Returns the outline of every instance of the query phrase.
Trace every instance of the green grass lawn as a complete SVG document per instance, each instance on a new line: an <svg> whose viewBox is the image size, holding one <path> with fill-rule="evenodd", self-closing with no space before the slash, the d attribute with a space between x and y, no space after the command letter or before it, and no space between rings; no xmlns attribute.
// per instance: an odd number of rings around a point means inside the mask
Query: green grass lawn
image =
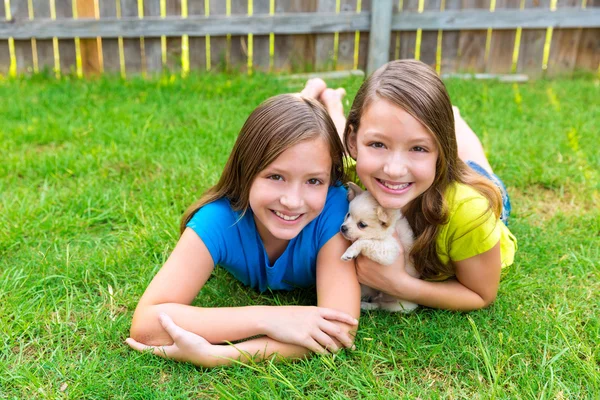
<svg viewBox="0 0 600 400"><path fill-rule="evenodd" d="M422 308L409 316L379 312L363 313L355 351L297 362L271 363L207 370L132 351L124 343L136 303L177 242L179 218L186 207L217 180L240 127L253 108L269 96L301 89L302 82L283 81L267 76L206 75L123 82L115 77L91 81L37 77L18 80L0 80L0 357L0 398L304 398L599 398L600 200L600 85L591 78L535 82L521 85L453 80L447 82L452 100L482 139L493 167L506 183L513 201L511 228L520 242L515 264L504 275L496 302L490 308L466 314ZM259 294L239 284L219 268L195 301L208 307L256 304L312 304L316 298L311 291ZM345 87L352 99L361 82L356 78L328 83Z"/></svg>

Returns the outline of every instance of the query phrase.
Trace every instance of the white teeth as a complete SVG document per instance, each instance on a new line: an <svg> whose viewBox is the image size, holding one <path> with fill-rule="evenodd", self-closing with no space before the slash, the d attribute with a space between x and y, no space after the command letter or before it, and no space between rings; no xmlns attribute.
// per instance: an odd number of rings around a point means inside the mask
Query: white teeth
<svg viewBox="0 0 600 400"><path fill-rule="evenodd" d="M380 181L382 182L384 186L393 190L400 190L405 188L409 186L410 184L411 183L406 183L398 185L391 185L384 181Z"/></svg>
<svg viewBox="0 0 600 400"><path fill-rule="evenodd" d="M279 217L287 221L294 221L298 219L301 215L301 214L294 216L288 216L276 211L273 212Z"/></svg>

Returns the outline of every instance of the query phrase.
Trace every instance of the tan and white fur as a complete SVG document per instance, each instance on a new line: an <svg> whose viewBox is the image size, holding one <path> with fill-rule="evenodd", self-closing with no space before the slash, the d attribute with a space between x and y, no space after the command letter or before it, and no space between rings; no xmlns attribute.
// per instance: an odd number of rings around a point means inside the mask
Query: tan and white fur
<svg viewBox="0 0 600 400"><path fill-rule="evenodd" d="M412 229L400 210L383 208L370 193L362 189L354 183L348 183L348 189L349 211L340 229L342 235L353 243L342 256L342 260L347 261L356 258L360 254L384 266L391 265L400 254L400 246L393 235L396 231L404 251L406 273L414 277L419 277L409 256L414 240ZM393 312L411 312L419 306L414 303L399 299L361 284L361 309L366 310L381 309Z"/></svg>

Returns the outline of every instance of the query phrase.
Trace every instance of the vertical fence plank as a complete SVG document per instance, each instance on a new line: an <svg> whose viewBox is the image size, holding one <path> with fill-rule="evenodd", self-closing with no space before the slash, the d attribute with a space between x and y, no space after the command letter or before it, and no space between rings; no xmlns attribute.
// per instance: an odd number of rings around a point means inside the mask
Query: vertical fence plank
<svg viewBox="0 0 600 400"><path fill-rule="evenodd" d="M441 65L439 69L440 73L453 73L458 71L459 61L459 47L460 31L456 30L448 30L442 32L441 55ZM446 0L444 10L457 10L461 9L461 0Z"/></svg>
<svg viewBox="0 0 600 400"><path fill-rule="evenodd" d="M154 75L162 71L162 60L161 39L154 37L152 38L145 38L144 43L146 66L147 73L150 75ZM144 17L160 17L160 0L144 0Z"/></svg>
<svg viewBox="0 0 600 400"><path fill-rule="evenodd" d="M392 4L392 0L384 1L380 1L376 3L371 12L371 26L369 48L369 52L367 64L367 74L371 74L389 60L389 47L391 40Z"/></svg>
<svg viewBox="0 0 600 400"><path fill-rule="evenodd" d="M435 69L436 63L437 43L438 35L438 31L423 31L421 37L420 60ZM424 11L440 11L441 0L425 0L424 7Z"/></svg>
<svg viewBox="0 0 600 400"><path fill-rule="evenodd" d="M9 45L8 40L4 40L0 39L0 75L6 75L9 73L10 65L10 56ZM6 13L5 4L0 3L0 19L5 20L8 13Z"/></svg>
<svg viewBox="0 0 600 400"><path fill-rule="evenodd" d="M102 38L102 55L104 71L110 73L116 73L120 71L120 60L118 40L114 39ZM99 3L100 15L100 19L112 17L116 17L116 0L101 0Z"/></svg>
<svg viewBox="0 0 600 400"><path fill-rule="evenodd" d="M339 34L338 49L336 70L350 70L354 68L355 32L340 32ZM349 12L354 13L357 9L357 4L359 0L341 0L341 12Z"/></svg>
<svg viewBox="0 0 600 400"><path fill-rule="evenodd" d="M87 39L80 39L80 48L83 72L85 76L101 74L102 70L101 57L99 45L101 46L101 41L97 38L89 38ZM96 18L96 12L94 0L76 0L77 14L78 18Z"/></svg>
<svg viewBox="0 0 600 400"><path fill-rule="evenodd" d="M416 38L417 36L416 31L404 31L400 33L400 38L399 59L414 59L416 54ZM403 0L403 7L401 12L417 12L418 8L419 0Z"/></svg>
<svg viewBox="0 0 600 400"><path fill-rule="evenodd" d="M181 72L182 48L182 41L181 37L166 37L166 67L170 72L175 73ZM166 16L181 17L181 0L166 0Z"/></svg>
<svg viewBox="0 0 600 400"><path fill-rule="evenodd" d="M206 71L206 37L189 37L189 47L190 69L197 71ZM198 16L205 16L205 4L204 0L188 0L188 8L189 16L195 15Z"/></svg>
<svg viewBox="0 0 600 400"><path fill-rule="evenodd" d="M36 39L36 46L39 72L44 70L51 71L54 67L54 54L52 40L50 39L46 39L42 40ZM32 0L34 19L50 19L50 5L49 0Z"/></svg>
<svg viewBox="0 0 600 400"><path fill-rule="evenodd" d="M30 40L14 40L17 71L19 73L31 73L33 70L33 64L32 41ZM10 4L12 17L14 20L27 21L29 18L29 13L27 1L12 0Z"/></svg>
<svg viewBox="0 0 600 400"><path fill-rule="evenodd" d="M141 44L143 40L145 45L145 39L135 38L123 38L123 48L127 75L137 75L146 71L146 67L142 55L142 48ZM121 17L139 18L138 7L138 0L120 0L121 8Z"/></svg>
<svg viewBox="0 0 600 400"><path fill-rule="evenodd" d="M360 35L358 45L358 54L357 52L358 59L358 63L356 67L361 70L366 71L367 67L369 46L370 34L369 32L360 32ZM371 12L372 8L372 0L362 0L361 12Z"/></svg>
<svg viewBox="0 0 600 400"><path fill-rule="evenodd" d="M573 29L554 29L552 39L548 63L547 73L549 76L570 75L574 69L578 50L582 32L582 28L575 28ZM581 0L558 0L557 5L557 9L568 7L581 7Z"/></svg>
<svg viewBox="0 0 600 400"><path fill-rule="evenodd" d="M546 35L546 29L523 29L521 39L519 54L519 59L517 65L517 72L527 74L533 77L540 76L542 73L542 66L544 46ZM525 8L549 8L549 0L544 0L540 1L536 0L526 0L525 4Z"/></svg>
<svg viewBox="0 0 600 400"><path fill-rule="evenodd" d="M458 66L458 70L473 73L483 72L485 69L485 52L487 36L487 30L464 30L459 33ZM462 5L464 9L485 9L489 10L489 0L463 0Z"/></svg>
<svg viewBox="0 0 600 400"><path fill-rule="evenodd" d="M74 39L59 39L60 69L62 74L74 73L76 68L76 55ZM56 14L57 20L73 19L72 4L71 0L55 0Z"/></svg>
<svg viewBox="0 0 600 400"><path fill-rule="evenodd" d="M248 35L238 35L234 36L232 35L230 40L228 52L229 66L230 69L242 72L247 72L248 42ZM231 0L231 15L248 15L248 0Z"/></svg>
<svg viewBox="0 0 600 400"><path fill-rule="evenodd" d="M581 69L600 73L600 28L587 28L582 30L580 42L578 47L575 65L575 69ZM586 6L588 8L600 7L600 0L588 0Z"/></svg>
<svg viewBox="0 0 600 400"><path fill-rule="evenodd" d="M317 71L331 70L335 68L337 60L337 43L335 43L335 38L339 35L333 34L317 34L315 37L315 67ZM331 13L336 12L336 0L317 0L317 6L316 8L317 12L326 12Z"/></svg>
<svg viewBox="0 0 600 400"><path fill-rule="evenodd" d="M316 43L316 35L312 34L308 35L275 35L274 71L285 71L300 72L313 69L315 68ZM317 7L317 0L311 0L307 1L299 0L276 0L276 6L275 13L315 12Z"/></svg>
<svg viewBox="0 0 600 400"><path fill-rule="evenodd" d="M503 74L511 72L513 51L516 34L516 30L494 30L492 33L488 58L486 64L486 72ZM496 0L496 10L509 9L513 9L517 13L520 6L520 0Z"/></svg>
<svg viewBox="0 0 600 400"><path fill-rule="evenodd" d="M231 40L228 40L226 36L211 36L210 41L211 65L211 70L220 71L225 71L228 67L230 53L228 47ZM215 15L224 16L227 12L227 0L210 0L210 16Z"/></svg>
<svg viewBox="0 0 600 400"><path fill-rule="evenodd" d="M270 60L269 51L270 42L268 35L254 35L253 42L253 68L258 71L268 72ZM270 0L253 0L253 15L262 14L269 14L270 8Z"/></svg>

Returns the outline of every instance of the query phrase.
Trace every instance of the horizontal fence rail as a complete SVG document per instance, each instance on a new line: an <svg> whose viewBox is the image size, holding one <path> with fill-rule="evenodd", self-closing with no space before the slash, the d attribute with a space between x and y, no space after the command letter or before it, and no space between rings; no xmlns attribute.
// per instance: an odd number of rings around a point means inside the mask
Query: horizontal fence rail
<svg viewBox="0 0 600 400"><path fill-rule="evenodd" d="M55 37L61 39L102 37L107 38L172 37L185 35L194 36L220 36L233 35L306 34L365 31L371 31L371 12L352 13L344 12L338 14L332 13L255 14L251 16L189 16L184 19L177 17L146 17L142 19L135 17L92 19L63 19L59 20L43 19L36 20L16 19L0 22L0 39L12 38L17 39L51 39ZM519 11L509 10L497 10L493 12L486 10L436 11L395 13L392 18L392 31L412 31L420 29L424 31L454 30L502 29L577 28L600 27L600 9L583 10L579 8L565 8L554 11L532 9Z"/></svg>

